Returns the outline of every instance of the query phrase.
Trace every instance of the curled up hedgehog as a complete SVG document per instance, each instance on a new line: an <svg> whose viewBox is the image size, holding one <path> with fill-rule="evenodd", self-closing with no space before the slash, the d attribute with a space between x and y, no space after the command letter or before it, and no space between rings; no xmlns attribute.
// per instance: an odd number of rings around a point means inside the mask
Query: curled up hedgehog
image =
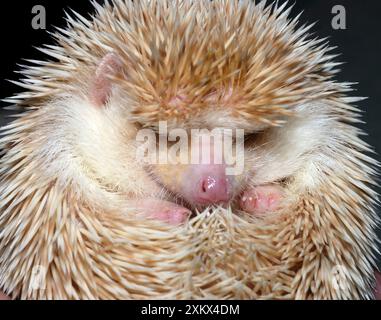
<svg viewBox="0 0 381 320"><path fill-rule="evenodd" d="M102 6L93 1L96 13L88 19L75 13L67 17L68 27L55 32L56 44L40 48L50 59L46 61L34 61L22 71L24 79L17 83L26 91L8 99L10 107L21 111L13 122L2 128L0 146L0 289L13 298L36 299L368 299L373 297L378 242L375 230L377 225L375 181L377 162L367 155L373 150L360 139L362 132L354 125L360 121L356 104L361 98L349 97L350 84L335 82L337 64L326 40L309 37L310 26L298 27L298 18L289 18L291 7L250 1L162 0L111 0ZM185 159L195 150L200 155L211 152L210 162L145 162L137 158L142 143L137 138L141 132L151 132L157 140L151 145L159 159L163 152L158 142L161 138L187 152ZM207 139L216 127L232 133L244 132L243 141L234 140L235 163L243 163L241 172L230 173L226 158L217 163L215 154L226 147ZM193 129L202 129L198 146L182 149L192 139L167 139L170 131L190 133ZM35 285L35 270L39 272L40 286ZM176 160L181 152L171 154ZM159 130L164 123L166 131Z"/></svg>

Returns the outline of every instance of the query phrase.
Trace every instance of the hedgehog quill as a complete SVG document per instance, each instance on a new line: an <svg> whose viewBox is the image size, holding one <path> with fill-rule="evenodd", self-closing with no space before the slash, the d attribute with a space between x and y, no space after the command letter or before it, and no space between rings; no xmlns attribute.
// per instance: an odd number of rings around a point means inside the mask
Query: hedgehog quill
<svg viewBox="0 0 381 320"><path fill-rule="evenodd" d="M263 1L148 1L112 0L101 6L94 1L95 14L88 19L74 12L66 17L69 26L54 33L56 44L39 48L47 57L46 61L33 61L22 70L25 79L15 82L26 91L6 100L12 108L23 111L14 121L0 130L0 287L13 298L32 299L204 299L370 299L375 281L374 274L378 240L375 231L379 219L375 211L377 195L374 189L378 163L368 155L372 150L360 137L362 133L355 125L359 122L358 98L350 96L351 83L338 83L334 78L339 64L326 41L309 36L310 26L298 26L299 17L289 18L291 6L268 5ZM209 163L145 163L137 160L137 134L143 130L150 130L159 136L159 122L165 122L169 131L180 129L187 133L196 128L210 130L221 128L245 131L244 148L236 141L233 146L237 159L243 160L243 173L227 175L227 160L214 161L222 147L204 138L198 146L188 148L185 159L195 150L202 155L213 149ZM35 267L43 270L44 288L37 289L31 284ZM210 137L204 130L200 138Z"/></svg>

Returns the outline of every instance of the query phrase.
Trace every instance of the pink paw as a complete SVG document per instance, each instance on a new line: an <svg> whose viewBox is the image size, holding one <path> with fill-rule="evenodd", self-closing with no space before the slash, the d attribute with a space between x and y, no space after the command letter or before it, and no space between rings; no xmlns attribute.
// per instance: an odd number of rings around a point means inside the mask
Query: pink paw
<svg viewBox="0 0 381 320"><path fill-rule="evenodd" d="M178 225L184 223L188 218L191 214L191 211L183 207L168 201L161 200L155 199L148 199L144 200L137 200L134 206L139 213L148 218L159 220L172 225Z"/></svg>
<svg viewBox="0 0 381 320"><path fill-rule="evenodd" d="M284 196L284 192L283 188L277 185L265 185L246 190L242 195L240 201L240 206L242 210L248 213L256 215L261 215L277 210L280 206L282 200Z"/></svg>

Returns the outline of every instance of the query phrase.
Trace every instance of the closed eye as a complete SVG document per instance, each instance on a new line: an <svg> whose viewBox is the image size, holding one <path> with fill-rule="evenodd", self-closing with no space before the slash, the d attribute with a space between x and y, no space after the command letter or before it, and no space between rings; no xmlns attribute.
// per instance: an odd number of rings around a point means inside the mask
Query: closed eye
<svg viewBox="0 0 381 320"><path fill-rule="evenodd" d="M245 138L245 142L254 141L258 139L263 133L265 131L257 131L253 132L249 132L245 133L244 140Z"/></svg>

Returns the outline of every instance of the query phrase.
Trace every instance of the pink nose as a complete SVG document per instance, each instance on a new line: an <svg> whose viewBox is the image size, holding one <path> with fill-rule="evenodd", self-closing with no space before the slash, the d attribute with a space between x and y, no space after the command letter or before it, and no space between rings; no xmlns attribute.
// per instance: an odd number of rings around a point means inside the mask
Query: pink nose
<svg viewBox="0 0 381 320"><path fill-rule="evenodd" d="M219 204L228 202L230 200L229 189L229 183L227 178L225 174L221 175L207 174L201 178L198 186L196 191L195 200L200 204Z"/></svg>

